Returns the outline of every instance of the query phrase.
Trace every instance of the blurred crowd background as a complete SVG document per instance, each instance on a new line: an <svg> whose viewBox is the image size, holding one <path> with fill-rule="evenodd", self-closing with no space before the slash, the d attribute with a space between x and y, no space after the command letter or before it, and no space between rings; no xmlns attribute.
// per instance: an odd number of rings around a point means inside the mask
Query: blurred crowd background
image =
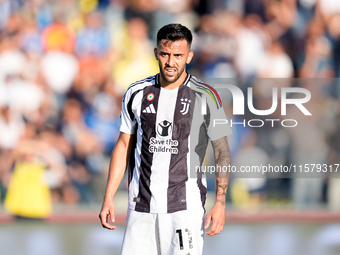
<svg viewBox="0 0 340 255"><path fill-rule="evenodd" d="M181 23L191 29L195 35L192 49L196 54L188 68L189 72L200 78L338 78L340 74L340 0L110 0L0 0L0 201L10 213L25 217L47 217L51 212L52 205L101 204L106 182L110 155L119 133L118 124L122 97L129 84L158 72L158 66L153 54L156 34L159 28L168 23ZM314 107L313 118L302 121L303 132L288 133L279 127L271 129L235 129L231 149L235 164L247 158L257 158L283 164L299 163L297 158L313 155L316 163L339 163L340 147L339 85L333 82L321 83L309 87L317 103ZM303 206L324 206L339 209L340 185L334 176L325 175L320 178L281 178L235 181L229 192L229 202L237 206L245 203L266 204L270 203ZM260 90L253 94L258 108L268 109L268 95ZM126 192L126 181L119 189Z"/></svg>

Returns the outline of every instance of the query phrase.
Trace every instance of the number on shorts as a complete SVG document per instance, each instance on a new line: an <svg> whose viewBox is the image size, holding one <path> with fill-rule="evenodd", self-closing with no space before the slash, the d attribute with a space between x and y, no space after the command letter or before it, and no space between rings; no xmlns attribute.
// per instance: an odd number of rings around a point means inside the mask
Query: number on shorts
<svg viewBox="0 0 340 255"><path fill-rule="evenodd" d="M183 250L184 249L183 242L182 229L178 229L177 231L176 229L176 234L177 232L179 236L179 240L180 250ZM192 249L193 249L192 236L192 235L191 231L187 228L186 227L185 232L188 232L188 238L189 248Z"/></svg>
<svg viewBox="0 0 340 255"><path fill-rule="evenodd" d="M184 249L183 244L182 230L181 229L177 229L179 230L175 230L177 231L175 232L179 234L179 239L180 249L183 250Z"/></svg>

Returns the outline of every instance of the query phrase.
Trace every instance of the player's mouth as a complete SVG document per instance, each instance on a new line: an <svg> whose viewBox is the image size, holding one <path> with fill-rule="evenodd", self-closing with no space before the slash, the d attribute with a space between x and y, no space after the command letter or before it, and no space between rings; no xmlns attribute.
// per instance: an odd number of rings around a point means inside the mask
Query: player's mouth
<svg viewBox="0 0 340 255"><path fill-rule="evenodd" d="M176 73L177 69L173 68L165 68L165 70L164 70L167 76L174 76Z"/></svg>

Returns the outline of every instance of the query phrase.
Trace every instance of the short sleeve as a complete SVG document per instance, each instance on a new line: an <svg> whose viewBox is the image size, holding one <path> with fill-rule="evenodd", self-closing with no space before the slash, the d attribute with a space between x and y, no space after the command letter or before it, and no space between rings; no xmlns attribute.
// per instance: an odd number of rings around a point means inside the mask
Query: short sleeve
<svg viewBox="0 0 340 255"><path fill-rule="evenodd" d="M218 94L215 90L214 92L216 92L211 96L207 96L208 119L209 119L207 127L207 133L209 137L212 141L216 140L225 136L231 135L232 131L230 127L229 122L226 117L222 104L222 103Z"/></svg>
<svg viewBox="0 0 340 255"><path fill-rule="evenodd" d="M127 134L134 134L135 130L136 121L132 108L132 102L133 98L131 96L131 92L129 91L127 91L124 96L122 102L122 108L120 116L120 122L119 127L120 125L120 131Z"/></svg>

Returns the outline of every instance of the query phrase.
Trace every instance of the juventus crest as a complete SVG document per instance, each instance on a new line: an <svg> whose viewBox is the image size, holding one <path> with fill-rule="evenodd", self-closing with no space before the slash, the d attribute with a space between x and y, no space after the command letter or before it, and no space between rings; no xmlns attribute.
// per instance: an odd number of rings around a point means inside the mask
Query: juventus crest
<svg viewBox="0 0 340 255"><path fill-rule="evenodd" d="M183 107L180 111L182 114L183 115L187 114L188 112L191 100L190 100L186 98L184 99L185 98L181 98L181 103L183 106Z"/></svg>

